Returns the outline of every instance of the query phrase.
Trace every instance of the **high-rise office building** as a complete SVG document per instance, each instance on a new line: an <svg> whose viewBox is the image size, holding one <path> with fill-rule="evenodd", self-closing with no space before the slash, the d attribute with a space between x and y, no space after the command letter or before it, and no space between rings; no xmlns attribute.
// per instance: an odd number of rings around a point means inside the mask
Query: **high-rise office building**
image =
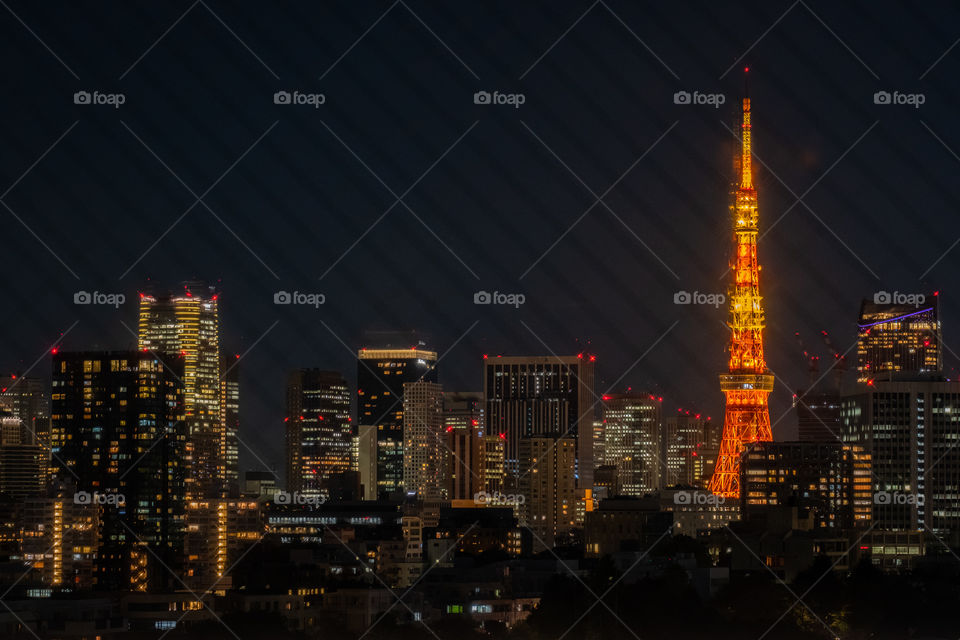
<svg viewBox="0 0 960 640"><path fill-rule="evenodd" d="M521 524L532 531L534 551L541 551L562 544L576 524L576 500L577 494L574 467L576 459L577 441L570 437L559 438L533 436L520 439L518 452L520 465L518 483L519 495L523 497L520 512Z"/></svg>
<svg viewBox="0 0 960 640"><path fill-rule="evenodd" d="M49 391L46 381L38 378L13 374L0 375L0 408L5 409L21 420L21 445L43 445L49 447L50 413Z"/></svg>
<svg viewBox="0 0 960 640"><path fill-rule="evenodd" d="M299 369L289 374L287 385L287 415L285 419L287 456L287 485L289 493L297 492L305 496L330 498L330 478L352 471L352 423L350 415L351 398L346 380L339 372L314 369Z"/></svg>
<svg viewBox="0 0 960 640"><path fill-rule="evenodd" d="M374 348L361 348L358 353L358 417L356 434L359 447L368 449L371 439L376 441L375 461L375 479L365 472L374 456L374 451L359 451L361 480L365 488L365 498L370 499L401 491L403 487L404 384L412 382L437 382L437 353L424 349L422 345L404 348L391 346L390 340L382 340L388 344Z"/></svg>
<svg viewBox="0 0 960 640"><path fill-rule="evenodd" d="M663 439L664 445L663 450L666 463L666 475L662 482L663 488L676 485L705 487L713 473L713 466L718 455L722 425L713 422L711 417L685 410L664 419Z"/></svg>
<svg viewBox="0 0 960 640"><path fill-rule="evenodd" d="M594 391L595 356L581 354L572 356L524 356L520 357L484 356L484 387L488 431L505 436L505 458L508 480L519 476L519 451L521 439L531 437L571 437L576 443L575 478L579 489L592 489L594 468L593 443L593 430L600 402Z"/></svg>
<svg viewBox="0 0 960 640"><path fill-rule="evenodd" d="M164 587L172 578L167 567L176 568L181 559L185 486L183 461L187 435L183 419L184 357L138 351L59 352L53 355L52 406L52 450L66 468L58 468L58 478L77 482L77 502L99 504L101 508L98 557L95 580L99 589L123 589L140 580L133 573L130 557L137 547L148 545L157 564L150 572L152 586Z"/></svg>
<svg viewBox="0 0 960 640"><path fill-rule="evenodd" d="M420 381L403 384L403 431L404 435L403 450L403 486L408 495L415 495L428 500L447 499L449 494L447 476L449 461L446 431L443 422L443 396L441 384Z"/></svg>
<svg viewBox="0 0 960 640"><path fill-rule="evenodd" d="M879 293L874 300L862 300L858 323L858 382L867 382L871 380L895 380L902 376L908 377L940 372L942 368L942 351L941 328L939 316L939 296L937 292L928 295L917 294L910 297L909 302L893 299L900 294Z"/></svg>
<svg viewBox="0 0 960 640"><path fill-rule="evenodd" d="M873 521L880 530L929 530L953 544L960 543L960 449L957 445L960 432L960 382L931 377L927 379L903 380L895 382L875 381L843 396L841 406L844 442L860 446L871 454L874 497Z"/></svg>
<svg viewBox="0 0 960 640"><path fill-rule="evenodd" d="M794 400L794 409L797 419L799 440L805 442L811 442L836 443L841 441L842 425L840 417L841 395L839 390L823 389L819 390L815 389L797 391Z"/></svg>
<svg viewBox="0 0 960 640"><path fill-rule="evenodd" d="M229 358L221 358L221 429L219 435L219 442L217 462L218 466L218 476L228 488L239 487L240 482L239 461L240 402L239 369L239 354Z"/></svg>
<svg viewBox="0 0 960 640"><path fill-rule="evenodd" d="M218 498L188 501L186 505L186 516L187 528L184 541L185 557L183 580L187 587L199 593L228 591L232 586L232 577L228 572L251 546L257 543L264 534L264 522L260 504L254 499Z"/></svg>
<svg viewBox="0 0 960 640"><path fill-rule="evenodd" d="M100 506L92 503L77 503L73 489L65 490L64 485L51 489L49 495L29 497L23 502L21 521L21 549L24 562L30 563L43 585L85 592L98 586L95 581L100 525ZM132 579L127 584L128 588L139 584L133 571L128 571Z"/></svg>
<svg viewBox="0 0 960 640"><path fill-rule="evenodd" d="M5 409L0 409L0 493L21 500L29 496L37 496L44 493L46 476L48 468L48 449L38 444L26 444L22 441L25 435L31 437L23 427L22 420Z"/></svg>
<svg viewBox="0 0 960 640"><path fill-rule="evenodd" d="M761 442L749 446L741 462L741 502L744 519L771 507L795 507L804 512L812 513L815 527L837 531L870 527L873 497L869 455L860 445L846 445L836 441L831 443L821 442Z"/></svg>
<svg viewBox="0 0 960 640"><path fill-rule="evenodd" d="M187 446L187 494L193 498L219 494L227 483L227 464L220 460L221 447L227 440L222 433L225 426L221 410L222 395L218 305L218 296L212 288L202 283L187 282L181 292L159 296L141 293L139 308L139 348L158 354L178 354L184 359L184 412L188 435Z"/></svg>
<svg viewBox="0 0 960 640"><path fill-rule="evenodd" d="M482 392L445 392L443 396L443 426L445 431L449 462L447 475L449 498L456 500L473 499L474 495L483 490L480 463L480 457L485 430L484 402Z"/></svg>
<svg viewBox="0 0 960 640"><path fill-rule="evenodd" d="M605 437L605 458L617 467L617 485L622 495L639 497L655 491L660 487L664 464L663 459L661 432L661 411L662 399L646 393L627 392L603 395L603 413Z"/></svg>

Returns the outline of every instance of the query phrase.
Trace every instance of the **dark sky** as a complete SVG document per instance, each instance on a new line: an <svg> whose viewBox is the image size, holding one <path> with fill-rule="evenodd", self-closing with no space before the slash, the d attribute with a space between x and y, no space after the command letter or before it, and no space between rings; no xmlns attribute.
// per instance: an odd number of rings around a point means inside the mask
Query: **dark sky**
<svg viewBox="0 0 960 640"><path fill-rule="evenodd" d="M698 3L580 2L253 2L12 2L0 11L4 85L1 234L6 270L0 368L26 370L70 327L63 348L132 347L136 293L148 280L164 288L189 278L207 278L221 286L224 348L242 354L244 467L281 463L284 372L299 365L338 369L355 378L354 352L365 329L414 328L427 332L442 355L440 377L448 389L480 389L481 354L597 353L601 386L648 388L665 396L665 408L694 407L719 419L723 405L716 376L725 366L726 310L672 304L675 291L724 292L731 236L727 209L735 111L749 64L762 229L762 289L766 299L768 364L779 379L770 406L776 423L807 376L794 331L826 359L819 332L826 329L842 351L853 345L859 300L878 291L941 291L948 368L955 371L953 319L960 317L954 273L960 259L960 210L958 95L960 8L955 3L817 2ZM473 305L475 290L524 293L522 308ZM322 308L273 305L275 290L324 293ZM127 294L122 308L74 305L77 290ZM324 105L275 105L272 96L279 90L325 94ZM676 105L672 97L679 90L725 94L725 105ZM73 104L76 91L124 94L121 107ZM479 90L524 94L522 106L473 104ZM924 94L922 106L873 104L875 91ZM773 428L778 439L796 433L789 416ZM49 356L32 372L49 376Z"/></svg>

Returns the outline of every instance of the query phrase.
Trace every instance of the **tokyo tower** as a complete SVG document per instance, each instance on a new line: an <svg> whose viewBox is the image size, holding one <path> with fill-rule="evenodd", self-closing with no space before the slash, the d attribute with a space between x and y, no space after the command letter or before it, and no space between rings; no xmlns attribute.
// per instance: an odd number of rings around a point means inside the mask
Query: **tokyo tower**
<svg viewBox="0 0 960 640"><path fill-rule="evenodd" d="M740 456L749 443L773 440L768 407L768 396L773 389L774 377L767 369L764 357L762 338L764 323L762 300L759 292L758 235L758 211L757 196L752 179L752 156L751 107L749 97L744 97L742 104L739 186L736 191L732 207L735 253L731 262L733 281L730 289L729 326L731 333L729 371L720 375L720 385L726 399L725 417L720 448L714 471L709 484L709 492L727 498L740 498Z"/></svg>

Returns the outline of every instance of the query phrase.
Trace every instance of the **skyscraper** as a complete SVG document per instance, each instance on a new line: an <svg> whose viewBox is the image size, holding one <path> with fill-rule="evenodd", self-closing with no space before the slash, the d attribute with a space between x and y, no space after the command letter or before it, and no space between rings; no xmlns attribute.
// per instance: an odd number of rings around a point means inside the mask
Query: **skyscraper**
<svg viewBox="0 0 960 640"><path fill-rule="evenodd" d="M483 483L480 460L485 436L485 420L483 396L482 392L445 392L443 396L443 423L446 441L449 451L449 460L447 476L450 499L460 500L473 499L474 495L483 490Z"/></svg>
<svg viewBox="0 0 960 640"><path fill-rule="evenodd" d="M287 385L287 414L285 420L287 456L287 485L289 493L297 492L305 496L329 498L330 494L329 482L332 476L352 471L352 422L350 416L350 394L346 380L339 372L314 369L298 369L289 375Z"/></svg>
<svg viewBox="0 0 960 640"><path fill-rule="evenodd" d="M140 351L60 352L53 356L52 426L53 450L67 468L58 468L59 479L77 483L76 502L101 504L96 584L99 589L124 589L141 580L132 574L130 556L143 544L152 549L150 574L152 586L162 587L172 579L164 565L175 569L181 562L185 484L182 464L186 443L183 409L184 358L166 354L159 356Z"/></svg>
<svg viewBox="0 0 960 640"><path fill-rule="evenodd" d="M664 421L664 454L667 465L666 475L661 486L666 487L677 485L706 487L712 474L714 464L719 450L721 425L714 423L710 417L688 411L678 411L676 415L671 416Z"/></svg>
<svg viewBox="0 0 960 640"><path fill-rule="evenodd" d="M878 300L862 300L858 323L858 382L866 382L870 380L894 380L902 376L913 376L942 371L942 345L939 315L939 294L935 292L927 295L914 295L908 303L892 299L895 294L877 293Z"/></svg>
<svg viewBox="0 0 960 640"><path fill-rule="evenodd" d="M960 447L956 447L960 430L960 383L930 376L926 379L903 380L895 382L877 381L846 394L842 400L843 439L848 444L861 446L871 454L874 497L873 520L879 530L931 530L951 544L960 544Z"/></svg>
<svg viewBox="0 0 960 640"><path fill-rule="evenodd" d="M539 551L562 544L575 525L576 515L576 486L574 470L577 444L575 438L567 437L562 438L531 436L520 439L518 450L520 467L518 483L519 493L523 498L520 508L521 525L529 528L534 533L534 550Z"/></svg>
<svg viewBox="0 0 960 640"><path fill-rule="evenodd" d="M729 299L730 354L728 372L720 375L721 389L725 396L726 408L720 449L709 486L711 493L728 498L738 498L740 494L739 460L746 444L773 440L767 401L774 384L774 376L767 370L763 347L763 333L765 318L759 288L760 267L758 257L759 216L756 190L752 181L752 136L750 99L745 97L742 102L742 118L739 163L739 182L731 209L734 234L735 253L730 268L733 278Z"/></svg>
<svg viewBox="0 0 960 640"><path fill-rule="evenodd" d="M773 507L793 507L812 512L815 527L836 530L870 527L873 496L868 453L860 446L844 445L836 439L832 442L767 442L750 445L741 460L741 501L744 519L757 512Z"/></svg>
<svg viewBox="0 0 960 640"><path fill-rule="evenodd" d="M239 445L240 415L239 354L232 358L222 357L221 362L221 392L220 396L221 414L221 429L219 435L218 458L218 475L228 487L239 487L240 482L239 463Z"/></svg>
<svg viewBox="0 0 960 640"><path fill-rule="evenodd" d="M447 437L443 425L443 396L441 384L419 381L404 383L403 410L403 468L404 472L403 486L408 495L415 494L423 499L430 500L446 499L449 494L447 483L448 457Z"/></svg>
<svg viewBox="0 0 960 640"><path fill-rule="evenodd" d="M405 348L396 348L388 345L380 348L361 348L358 353L357 393L358 397L358 410L357 433L360 446L374 438L376 442L376 478L367 478L363 468L359 469L365 485L375 481L376 489L364 486L367 499L401 491L403 487L403 455L404 407L403 398L404 384L418 381L437 382L437 353L424 349L421 345ZM360 462L373 457L371 452L366 454L360 451ZM368 433L372 427L373 434Z"/></svg>
<svg viewBox="0 0 960 640"><path fill-rule="evenodd" d="M39 378L12 374L0 375L0 408L5 408L14 416L21 420L21 444L49 446L50 412L49 392L46 381Z"/></svg>
<svg viewBox="0 0 960 640"><path fill-rule="evenodd" d="M225 426L221 409L222 396L218 304L218 296L211 287L195 282L187 282L182 292L159 296L141 293L139 308L139 348L158 354L180 354L184 361L184 410L188 436L187 445L187 492L192 498L220 494L227 482L227 463L220 460L221 448L227 440L223 433Z"/></svg>
<svg viewBox="0 0 960 640"><path fill-rule="evenodd" d="M603 395L603 417L605 424L605 457L617 470L617 485L622 495L641 497L660 488L663 468L661 433L661 400L650 394L634 392Z"/></svg>
<svg viewBox="0 0 960 640"><path fill-rule="evenodd" d="M19 499L23 499L29 496L40 496L44 491L49 457L47 448L38 444L25 444L23 438L31 435L23 427L21 419L4 409L0 409L0 493Z"/></svg>
<svg viewBox="0 0 960 640"><path fill-rule="evenodd" d="M593 429L600 402L594 390L595 356L580 354L572 356L552 356L484 357L484 389L488 430L492 433L505 435L505 457L508 480L519 476L519 454L520 442L523 438L544 436L573 438L576 444L575 465L576 488L592 489L594 465L593 450Z"/></svg>
<svg viewBox="0 0 960 640"><path fill-rule="evenodd" d="M796 394L794 404L797 417L799 440L806 442L836 443L841 441L842 424L840 418L840 409L841 399L839 390L822 390L812 389L805 391L801 391Z"/></svg>

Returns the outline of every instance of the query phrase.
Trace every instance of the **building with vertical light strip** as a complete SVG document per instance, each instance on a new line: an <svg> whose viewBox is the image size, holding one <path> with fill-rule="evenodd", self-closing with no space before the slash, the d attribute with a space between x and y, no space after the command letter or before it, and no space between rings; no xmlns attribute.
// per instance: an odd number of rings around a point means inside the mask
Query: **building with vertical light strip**
<svg viewBox="0 0 960 640"><path fill-rule="evenodd" d="M285 418L287 456L287 488L290 493L297 492L305 496L330 498L330 479L354 470L353 455L352 421L350 415L351 397L347 382L339 372L314 369L300 369L289 373L287 385L287 414Z"/></svg>
<svg viewBox="0 0 960 640"><path fill-rule="evenodd" d="M227 483L227 465L219 459L222 447L225 442L221 403L222 395L218 305L218 296L211 287L197 282L188 282L180 292L159 296L141 293L139 307L139 349L152 352L182 355L184 362L184 411L188 434L187 449L187 492L192 498L220 494Z"/></svg>
<svg viewBox="0 0 960 640"><path fill-rule="evenodd" d="M911 304L893 301L892 296L897 294L887 294L891 302L879 302L872 300L863 300L858 320L857 366L859 383L873 380L895 380L902 375L923 375L942 371L942 350L941 327L939 317L939 292L922 295L923 301L919 304Z"/></svg>
<svg viewBox="0 0 960 640"><path fill-rule="evenodd" d="M53 355L53 375L51 396L53 449L61 463L56 480L76 483L77 503L100 505L99 534L95 580L97 589L137 588L144 581L132 569L131 557L144 558L150 565L149 582L153 587L166 588L173 579L167 566L176 570L182 560L185 484L183 463L186 446L186 427L183 418L183 396L184 358L167 354L158 356L142 351L101 351L59 352Z"/></svg>
<svg viewBox="0 0 960 640"><path fill-rule="evenodd" d="M357 427L358 445L362 450L358 452L361 478L367 499L399 493L403 488L404 401L404 383L437 381L437 353L426 349L421 345L402 348L391 345L391 340L383 340L386 346L361 348L358 352L357 394L358 398L358 414Z"/></svg>
<svg viewBox="0 0 960 640"><path fill-rule="evenodd" d="M600 402L594 390L595 355L580 354L572 356L484 356L484 390L488 430L492 433L503 434L505 439L505 461L508 484L519 476L520 440L530 437L570 437L576 442L575 475L577 489L592 489L594 465L593 447L594 427Z"/></svg>
<svg viewBox="0 0 960 640"><path fill-rule="evenodd" d="M926 531L934 533L952 546L960 543L960 412L960 382L946 380L936 375L912 380L874 381L844 395L841 404L844 443L862 447L871 454L874 497L873 521L878 529L898 531Z"/></svg>
<svg viewBox="0 0 960 640"><path fill-rule="evenodd" d="M22 514L19 518L22 560L31 565L43 585L79 591L91 590L97 586L94 578L100 528L99 507L94 504L77 504L72 490L67 491L61 487L50 491L50 495L26 498L22 506Z"/></svg>

